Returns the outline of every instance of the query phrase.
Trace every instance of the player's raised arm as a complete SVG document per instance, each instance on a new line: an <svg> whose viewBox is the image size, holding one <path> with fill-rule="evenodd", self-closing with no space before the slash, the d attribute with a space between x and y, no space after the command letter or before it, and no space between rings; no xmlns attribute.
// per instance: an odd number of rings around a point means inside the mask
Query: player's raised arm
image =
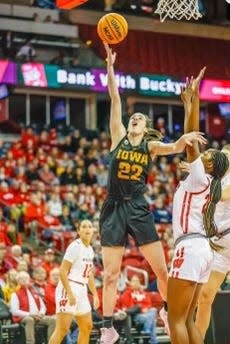
<svg viewBox="0 0 230 344"><path fill-rule="evenodd" d="M190 80L188 79L185 87L181 91L181 98L183 102L184 106L185 113L184 126L184 133L189 133L193 131L199 131L200 112L199 89L200 83L205 71L206 67L204 67L200 72L197 78L193 79L193 76ZM191 162L195 160L200 154L199 143L194 141L192 145L186 147L187 157L188 161Z"/></svg>
<svg viewBox="0 0 230 344"><path fill-rule="evenodd" d="M112 151L126 134L126 130L122 122L122 114L121 101L119 92L114 71L114 65L116 58L116 53L112 51L112 50L107 43L103 43L107 54L107 62L108 84L108 91L111 99L110 118L110 131L112 143L111 148Z"/></svg>

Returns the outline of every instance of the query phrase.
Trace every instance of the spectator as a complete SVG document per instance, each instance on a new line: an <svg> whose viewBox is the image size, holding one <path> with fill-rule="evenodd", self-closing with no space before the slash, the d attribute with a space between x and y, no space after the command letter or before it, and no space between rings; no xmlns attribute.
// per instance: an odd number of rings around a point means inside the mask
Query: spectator
<svg viewBox="0 0 230 344"><path fill-rule="evenodd" d="M3 33L2 38L2 48L3 54L5 58L14 58L15 54L15 48L13 40L13 33L11 31L7 31Z"/></svg>
<svg viewBox="0 0 230 344"><path fill-rule="evenodd" d="M31 127L26 127L28 128L23 129L21 135L21 141L24 148L29 146L30 147L35 147L37 146L37 142L38 140L37 135L36 135Z"/></svg>
<svg viewBox="0 0 230 344"><path fill-rule="evenodd" d="M9 217L10 208L15 204L16 204L17 200L17 196L15 192L16 191L12 189L14 188L9 187L8 183L2 182L0 186L0 202L4 207L5 205L5 210Z"/></svg>
<svg viewBox="0 0 230 344"><path fill-rule="evenodd" d="M7 248L5 244L4 243L0 243L0 284L5 281L6 275L11 268L12 270L12 266L13 267L9 260L7 258Z"/></svg>
<svg viewBox="0 0 230 344"><path fill-rule="evenodd" d="M163 198L160 195L155 201L155 206L152 212L152 213L154 217L155 223L171 223L172 219L172 215L169 211L164 204Z"/></svg>
<svg viewBox="0 0 230 344"><path fill-rule="evenodd" d="M44 260L42 264L40 265L46 270L48 277L50 272L53 268L60 266L55 262L55 251L52 249L50 248L45 251Z"/></svg>
<svg viewBox="0 0 230 344"><path fill-rule="evenodd" d="M60 183L61 185L65 185L74 184L75 182L75 170L72 165L68 165L65 169L63 173L61 174L60 179Z"/></svg>
<svg viewBox="0 0 230 344"><path fill-rule="evenodd" d="M41 236L43 240L47 241L48 244L52 244L53 238L55 233L60 233L62 236L62 232L64 229L60 222L59 218L56 216L54 216L49 213L49 209L48 208L46 214L39 218L37 224L38 228L38 232L41 232Z"/></svg>
<svg viewBox="0 0 230 344"><path fill-rule="evenodd" d="M18 290L19 289L18 280L17 282L18 272L14 269L10 269L7 274L6 283L2 288L2 291L4 296L4 300L5 300L7 304L9 304L11 299L12 294Z"/></svg>
<svg viewBox="0 0 230 344"><path fill-rule="evenodd" d="M71 217L72 219L76 219L78 216L78 205L75 197L74 196L73 192L68 192L63 195L63 206L65 206L69 208Z"/></svg>
<svg viewBox="0 0 230 344"><path fill-rule="evenodd" d="M46 23L53 23L53 20L51 15L47 15L44 20L43 22Z"/></svg>
<svg viewBox="0 0 230 344"><path fill-rule="evenodd" d="M6 245L8 244L7 233L8 224L7 223L4 217L3 216L3 210L0 206L0 242Z"/></svg>
<svg viewBox="0 0 230 344"><path fill-rule="evenodd" d="M152 302L150 294L146 291L143 290L139 277L135 274L131 279L130 283L130 287L125 290L121 297L121 307L129 314L133 315L133 319L135 324L139 324L143 325L141 333L150 335L150 344L157 344L156 329L156 322L157 312L156 308L152 307Z"/></svg>
<svg viewBox="0 0 230 344"><path fill-rule="evenodd" d="M79 57L80 56L75 56L71 59L70 63L70 67L74 68L78 68L81 67L81 61Z"/></svg>
<svg viewBox="0 0 230 344"><path fill-rule="evenodd" d="M75 183L78 185L84 183L85 183L85 178L86 180L84 173L84 169L80 168L82 167L77 167L75 171ZM96 181L96 177L95 175L95 179Z"/></svg>
<svg viewBox="0 0 230 344"><path fill-rule="evenodd" d="M47 202L47 206L49 214L55 217L58 217L62 215L62 201L59 194L53 192L52 191L50 200Z"/></svg>
<svg viewBox="0 0 230 344"><path fill-rule="evenodd" d="M36 22L41 22L41 20L38 13L36 11L33 15L33 21Z"/></svg>
<svg viewBox="0 0 230 344"><path fill-rule="evenodd" d="M1 167L0 168L0 182L6 182L6 184L8 180L8 176L6 174L5 167L3 166Z"/></svg>
<svg viewBox="0 0 230 344"><path fill-rule="evenodd" d="M35 290L40 297L44 300L46 284L47 284L46 279L47 281L47 273L45 269L43 267L39 266L33 270L32 276L33 278L32 285Z"/></svg>
<svg viewBox="0 0 230 344"><path fill-rule="evenodd" d="M20 48L16 55L16 57L20 59L20 61L24 62L33 61L36 56L36 52L32 45L31 41L29 40L27 41L26 41L24 45Z"/></svg>
<svg viewBox="0 0 230 344"><path fill-rule="evenodd" d="M102 187L106 187L107 186L108 178L108 170L105 166L104 164L100 163L97 166L97 172L96 176L97 180L97 184Z"/></svg>
<svg viewBox="0 0 230 344"><path fill-rule="evenodd" d="M62 66L64 63L65 54L64 54L63 50L59 49L57 52L57 53L50 61L51 64L54 64Z"/></svg>
<svg viewBox="0 0 230 344"><path fill-rule="evenodd" d="M26 344L35 344L35 328L36 324L46 325L48 328L48 337L49 339L54 330L55 324L55 319L49 316L46 316L46 307L42 299L30 285L30 275L26 272L20 272L18 275L18 283L20 287L18 291L12 294L10 304L11 311L13 318L13 322L17 323L21 323L25 325L25 330Z"/></svg>
<svg viewBox="0 0 230 344"><path fill-rule="evenodd" d="M74 222L73 221L70 214L70 210L67 206L63 206L62 211L62 215L60 216L59 217L60 222L63 227L64 230L67 231L71 231L75 230Z"/></svg>
<svg viewBox="0 0 230 344"><path fill-rule="evenodd" d="M20 260L17 265L16 271L17 270L19 272L29 272L29 266L26 260Z"/></svg>
<svg viewBox="0 0 230 344"><path fill-rule="evenodd" d="M16 269L18 265L18 263L20 263L23 259L22 252L22 248L21 246L16 244L11 247L10 254L8 258L10 262L14 269Z"/></svg>
<svg viewBox="0 0 230 344"><path fill-rule="evenodd" d="M46 314L51 316L56 314L55 294L56 287L58 283L59 279L59 269L60 268L56 267L51 270L50 271L49 278L47 284L45 285L44 292L44 298L47 310L47 312Z"/></svg>
<svg viewBox="0 0 230 344"><path fill-rule="evenodd" d="M50 185L59 184L59 182L57 178L50 168L48 164L44 164L42 168L39 171L39 176L40 180L44 182L46 185Z"/></svg>
<svg viewBox="0 0 230 344"><path fill-rule="evenodd" d="M92 163L88 166L87 171L85 178L85 184L88 185L96 185L97 183L97 174L96 165Z"/></svg>
<svg viewBox="0 0 230 344"><path fill-rule="evenodd" d="M26 173L26 177L28 181L28 182L32 183L33 182L39 180L38 167L38 162L35 158L34 160L30 161L27 166Z"/></svg>

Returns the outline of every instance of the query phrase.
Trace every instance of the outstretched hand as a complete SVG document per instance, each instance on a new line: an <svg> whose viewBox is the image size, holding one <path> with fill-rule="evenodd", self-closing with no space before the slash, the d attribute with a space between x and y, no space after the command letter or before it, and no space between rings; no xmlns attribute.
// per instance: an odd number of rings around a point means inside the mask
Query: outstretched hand
<svg viewBox="0 0 230 344"><path fill-rule="evenodd" d="M181 100L182 100L184 104L190 104L194 95L194 91L192 87L192 83L193 77L191 79L187 78L186 79L186 85L181 87Z"/></svg>
<svg viewBox="0 0 230 344"><path fill-rule="evenodd" d="M181 138L183 139L185 145L189 146L193 146L193 143L196 142L197 142L204 145L205 144L207 144L207 140L203 137L204 133L196 131L194 131L183 135Z"/></svg>
<svg viewBox="0 0 230 344"><path fill-rule="evenodd" d="M200 83L204 75L206 68L206 66L200 70L200 71L197 77L195 79L193 76L190 78L187 77L186 80L186 85L182 87L181 88L181 98L184 104L188 104L191 103L193 98L194 94L199 92Z"/></svg>
<svg viewBox="0 0 230 344"><path fill-rule="evenodd" d="M107 65L109 66L113 66L115 62L116 58L116 52L113 52L111 48L109 47L108 43L104 42L103 42L107 55Z"/></svg>
<svg viewBox="0 0 230 344"><path fill-rule="evenodd" d="M207 66L203 67L196 78L191 80L192 86L192 90L193 88L194 92L198 92L199 91L200 83L203 78L206 68L206 67Z"/></svg>

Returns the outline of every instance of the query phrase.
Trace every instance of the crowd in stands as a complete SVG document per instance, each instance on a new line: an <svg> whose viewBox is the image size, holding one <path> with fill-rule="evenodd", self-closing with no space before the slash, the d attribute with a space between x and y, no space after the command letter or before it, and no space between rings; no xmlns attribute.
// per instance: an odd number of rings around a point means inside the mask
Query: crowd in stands
<svg viewBox="0 0 230 344"><path fill-rule="evenodd" d="M34 344L34 325L37 321L48 326L48 334L52 332L55 313L54 294L59 272L59 253L63 254L67 246L75 237L79 221L89 218L94 224L94 236L92 244L95 252L95 273L98 290L102 288L103 271L99 230L99 216L101 207L107 192L106 188L108 171L110 139L106 132L92 135L82 133L76 129L61 136L54 128L37 133L29 127L23 129L19 140L9 144L1 141L0 148L0 277L1 295L11 307L13 321L23 321L28 344ZM137 248L131 237L128 242L122 264L116 315L117 326L127 333L131 333L129 328L135 324L139 324L142 331L150 336L152 344L157 343L154 323L149 327L149 317L154 318L156 323L161 325L156 309L160 308L162 301L156 287L156 279L149 265ZM169 265L173 250L173 242L171 230L172 197L179 181L183 176L178 168L179 156L159 157L149 172L147 187L145 196L155 220L158 232L161 238L167 262ZM41 299L38 304L30 307L43 307L41 319L31 318L29 310L30 306L27 301L15 302L17 298L23 297L22 287L31 288L33 295ZM71 344L76 338L77 329L74 325L65 343ZM100 310L95 316L95 320L101 320ZM215 147L220 144L214 140L211 145ZM39 253L45 247L44 254Z"/></svg>

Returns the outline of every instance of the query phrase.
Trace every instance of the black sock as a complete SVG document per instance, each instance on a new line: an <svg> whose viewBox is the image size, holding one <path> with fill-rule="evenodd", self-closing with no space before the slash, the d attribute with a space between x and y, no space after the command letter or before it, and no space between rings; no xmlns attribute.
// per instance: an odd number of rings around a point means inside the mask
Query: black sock
<svg viewBox="0 0 230 344"><path fill-rule="evenodd" d="M113 325L113 319L112 315L111 317L108 317L104 316L103 319L103 327L106 328L111 328Z"/></svg>
<svg viewBox="0 0 230 344"><path fill-rule="evenodd" d="M166 301L164 301L163 304L164 309L167 313L168 309L168 306Z"/></svg>

